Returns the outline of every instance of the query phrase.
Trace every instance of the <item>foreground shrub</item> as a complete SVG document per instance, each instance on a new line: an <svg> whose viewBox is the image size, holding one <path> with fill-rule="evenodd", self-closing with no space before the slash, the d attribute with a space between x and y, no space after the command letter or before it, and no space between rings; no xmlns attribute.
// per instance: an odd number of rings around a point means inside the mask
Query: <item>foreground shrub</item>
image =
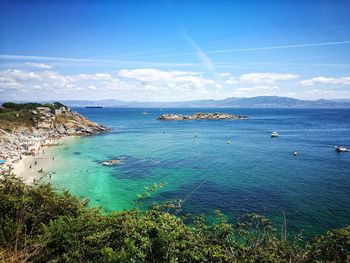
<svg viewBox="0 0 350 263"><path fill-rule="evenodd" d="M137 209L106 214L100 210L87 207L87 202L79 199L66 192L61 193L55 192L49 184L40 184L29 186L10 176L2 176L0 180L0 261L9 262L22 262L26 261L35 262L316 262L345 262L350 259L349 254L350 227L328 232L309 245L300 246L298 242L289 241L285 238L277 237L275 229L267 219L261 216L253 214L242 217L236 225L229 224L224 215L217 211L215 221L209 224L205 217L183 218L171 213L162 206L156 205L143 212Z"/></svg>

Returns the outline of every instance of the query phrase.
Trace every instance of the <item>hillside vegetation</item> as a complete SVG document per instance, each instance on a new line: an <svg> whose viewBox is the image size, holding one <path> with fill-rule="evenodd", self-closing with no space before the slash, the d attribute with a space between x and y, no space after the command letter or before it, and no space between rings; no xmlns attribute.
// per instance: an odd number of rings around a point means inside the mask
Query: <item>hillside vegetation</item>
<svg viewBox="0 0 350 263"><path fill-rule="evenodd" d="M30 186L23 183L11 175L1 175L0 180L0 262L348 262L350 250L350 226L337 230L333 230L305 245L300 245L299 240L288 241L285 232L281 237L266 218L253 214L244 216L236 225L228 224L224 216L218 212L214 223L208 223L204 217L182 218L171 212L172 205L155 205L150 209L143 212L136 208L133 210L108 213L87 206L88 202L78 199L67 192L61 193L55 192L49 184L40 183Z"/></svg>
<svg viewBox="0 0 350 263"><path fill-rule="evenodd" d="M45 131L55 135L55 136L64 135L89 135L101 132L108 131L109 129L101 125L94 123L78 113L72 110L68 107L58 102L44 104L34 103L26 103L20 104L9 102L5 102L0 109L0 129L8 132L23 131L42 133Z"/></svg>
<svg viewBox="0 0 350 263"><path fill-rule="evenodd" d="M45 115L40 112L36 112L37 107L46 107L52 110L58 109L65 106L58 102L52 104L46 103L48 104L32 103L21 103L23 104L17 103L7 102L2 104L2 107L0 107L0 128L10 131L19 127L30 128L35 127L39 119ZM33 115L33 111L37 113Z"/></svg>

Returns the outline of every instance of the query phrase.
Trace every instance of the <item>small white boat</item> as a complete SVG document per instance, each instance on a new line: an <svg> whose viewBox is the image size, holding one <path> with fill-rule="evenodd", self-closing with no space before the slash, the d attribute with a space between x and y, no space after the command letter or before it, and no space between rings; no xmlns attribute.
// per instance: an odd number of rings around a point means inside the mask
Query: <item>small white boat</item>
<svg viewBox="0 0 350 263"><path fill-rule="evenodd" d="M113 159L111 160L105 161L100 164L107 166L111 166L118 165L121 161L122 160Z"/></svg>
<svg viewBox="0 0 350 263"><path fill-rule="evenodd" d="M349 152L350 150L346 148L346 147L342 145L339 145L335 147L337 152Z"/></svg>
<svg viewBox="0 0 350 263"><path fill-rule="evenodd" d="M148 115L150 113L146 112L142 112L142 115Z"/></svg>
<svg viewBox="0 0 350 263"><path fill-rule="evenodd" d="M275 131L274 131L271 133L271 137L279 137L279 133Z"/></svg>

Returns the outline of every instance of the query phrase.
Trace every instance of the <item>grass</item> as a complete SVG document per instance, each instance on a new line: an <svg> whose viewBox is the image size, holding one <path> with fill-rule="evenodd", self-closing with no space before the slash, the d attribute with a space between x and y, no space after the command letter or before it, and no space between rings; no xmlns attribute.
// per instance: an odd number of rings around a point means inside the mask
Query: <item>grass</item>
<svg viewBox="0 0 350 263"><path fill-rule="evenodd" d="M10 131L19 127L25 127L29 128L34 126L36 124L35 123L32 118L32 113L29 111L24 110L20 110L18 111L0 111L0 128L5 130Z"/></svg>

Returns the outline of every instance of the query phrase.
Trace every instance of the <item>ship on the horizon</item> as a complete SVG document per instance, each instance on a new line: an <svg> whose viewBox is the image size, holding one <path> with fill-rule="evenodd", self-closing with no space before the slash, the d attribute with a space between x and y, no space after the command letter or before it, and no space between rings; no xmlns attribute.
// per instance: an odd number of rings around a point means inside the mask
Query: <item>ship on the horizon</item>
<svg viewBox="0 0 350 263"><path fill-rule="evenodd" d="M85 106L85 108L103 108L103 106L98 105L96 106Z"/></svg>

